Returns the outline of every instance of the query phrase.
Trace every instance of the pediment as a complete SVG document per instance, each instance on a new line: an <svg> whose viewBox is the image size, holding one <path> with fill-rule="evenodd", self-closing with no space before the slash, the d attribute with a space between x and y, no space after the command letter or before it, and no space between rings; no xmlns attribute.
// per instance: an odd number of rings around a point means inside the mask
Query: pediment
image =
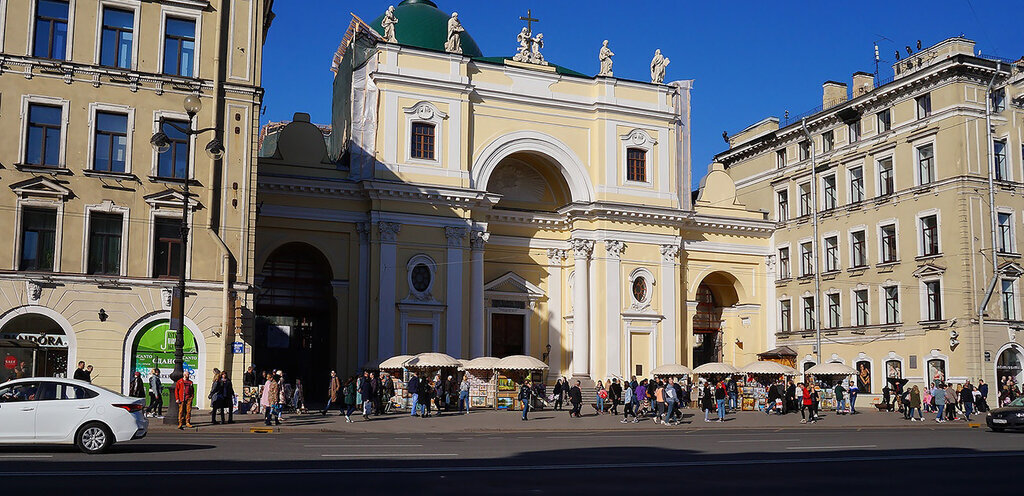
<svg viewBox="0 0 1024 496"><path fill-rule="evenodd" d="M42 177L37 177L13 184L10 187L20 198L30 198L30 197L66 200L68 197L73 196L71 190L61 185L50 178Z"/></svg>
<svg viewBox="0 0 1024 496"><path fill-rule="evenodd" d="M999 267L999 273L1006 276L1013 277L1019 277L1024 274L1024 268L1019 264L1015 262L1007 262Z"/></svg>
<svg viewBox="0 0 1024 496"><path fill-rule="evenodd" d="M184 197L182 192L170 189L160 192L144 196L145 201L153 208L176 209L181 209ZM190 195L189 202L189 209L195 210L200 206L194 195Z"/></svg>
<svg viewBox="0 0 1024 496"><path fill-rule="evenodd" d="M620 136L620 140L632 145L641 146L645 145L649 146L657 144L657 140L650 135L647 131L639 128L637 128L624 135Z"/></svg>
<svg viewBox="0 0 1024 496"><path fill-rule="evenodd" d="M532 300L543 297L545 294L543 290L520 276L512 272L508 272L486 284L484 288L485 292L496 293L507 296L518 295Z"/></svg>
<svg viewBox="0 0 1024 496"><path fill-rule="evenodd" d="M402 109L407 114L426 121L432 121L445 119L449 116L444 112L440 111L436 106L429 102L425 101L421 101L411 106Z"/></svg>
<svg viewBox="0 0 1024 496"><path fill-rule="evenodd" d="M929 263L924 264L917 268L913 273L914 276L918 278L934 276L940 275L944 273L946 269L942 267Z"/></svg>

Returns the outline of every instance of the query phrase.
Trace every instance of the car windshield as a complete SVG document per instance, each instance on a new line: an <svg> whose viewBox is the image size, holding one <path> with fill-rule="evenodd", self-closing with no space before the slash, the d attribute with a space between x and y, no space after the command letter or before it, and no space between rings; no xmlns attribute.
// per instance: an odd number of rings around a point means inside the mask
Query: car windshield
<svg viewBox="0 0 1024 496"><path fill-rule="evenodd" d="M1024 407L1024 396L1021 396L1009 403L1008 406L1015 407Z"/></svg>

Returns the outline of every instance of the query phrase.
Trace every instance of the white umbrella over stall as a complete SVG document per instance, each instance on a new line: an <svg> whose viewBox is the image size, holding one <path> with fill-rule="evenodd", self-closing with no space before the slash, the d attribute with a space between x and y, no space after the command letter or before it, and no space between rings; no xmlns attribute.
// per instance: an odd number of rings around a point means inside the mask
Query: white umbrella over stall
<svg viewBox="0 0 1024 496"><path fill-rule="evenodd" d="M836 362L832 362L815 365L805 371L805 374L820 376L846 376L855 374L856 370L844 364Z"/></svg>
<svg viewBox="0 0 1024 496"><path fill-rule="evenodd" d="M677 364L665 364L656 368L652 371L652 375L657 376L671 376L678 377L691 375L695 372L689 368L685 366Z"/></svg>
<svg viewBox="0 0 1024 496"><path fill-rule="evenodd" d="M500 359L493 368L500 370L547 370L548 365L536 358L524 355L513 355Z"/></svg>
<svg viewBox="0 0 1024 496"><path fill-rule="evenodd" d="M699 366L693 370L693 373L697 375L733 375L739 372L734 366L721 362L711 362Z"/></svg>
<svg viewBox="0 0 1024 496"><path fill-rule="evenodd" d="M459 368L461 365L458 360L444 353L439 353L429 352L419 354L411 358L404 364L405 368L416 369L449 368Z"/></svg>
<svg viewBox="0 0 1024 496"><path fill-rule="evenodd" d="M755 361L741 368L739 372L746 374L783 375L796 375L795 370L790 367L775 362L767 361Z"/></svg>
<svg viewBox="0 0 1024 496"><path fill-rule="evenodd" d="M467 362L462 367L466 370L494 370L500 361L500 359L493 357L478 357Z"/></svg>
<svg viewBox="0 0 1024 496"><path fill-rule="evenodd" d="M414 357L411 355L398 355L385 360L379 364L379 370L399 370L403 368L405 363Z"/></svg>

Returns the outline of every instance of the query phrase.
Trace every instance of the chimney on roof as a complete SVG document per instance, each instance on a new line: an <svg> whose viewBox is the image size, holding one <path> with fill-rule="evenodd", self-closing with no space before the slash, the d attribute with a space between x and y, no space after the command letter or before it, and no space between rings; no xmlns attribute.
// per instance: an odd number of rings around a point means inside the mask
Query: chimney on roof
<svg viewBox="0 0 1024 496"><path fill-rule="evenodd" d="M844 83L833 81L826 81L823 85L823 109L827 109L835 106L847 101L847 85Z"/></svg>
<svg viewBox="0 0 1024 496"><path fill-rule="evenodd" d="M873 74L865 72L855 72L853 75L853 94L854 98L870 92L874 89L874 78Z"/></svg>

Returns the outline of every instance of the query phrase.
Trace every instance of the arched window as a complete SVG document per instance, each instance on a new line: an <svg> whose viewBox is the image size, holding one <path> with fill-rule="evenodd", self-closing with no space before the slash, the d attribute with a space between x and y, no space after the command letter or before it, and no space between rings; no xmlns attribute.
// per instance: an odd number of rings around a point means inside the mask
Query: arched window
<svg viewBox="0 0 1024 496"><path fill-rule="evenodd" d="M696 296L697 306L693 322L694 333L708 333L717 332L720 328L720 310L717 310L716 303L713 295L709 287L703 284L698 287Z"/></svg>
<svg viewBox="0 0 1024 496"><path fill-rule="evenodd" d="M280 307L322 308L326 300L334 296L331 287L332 271L326 259L318 250L304 243L289 243L277 249L264 264L262 271L264 279L261 285L262 290L257 302L261 305Z"/></svg>

